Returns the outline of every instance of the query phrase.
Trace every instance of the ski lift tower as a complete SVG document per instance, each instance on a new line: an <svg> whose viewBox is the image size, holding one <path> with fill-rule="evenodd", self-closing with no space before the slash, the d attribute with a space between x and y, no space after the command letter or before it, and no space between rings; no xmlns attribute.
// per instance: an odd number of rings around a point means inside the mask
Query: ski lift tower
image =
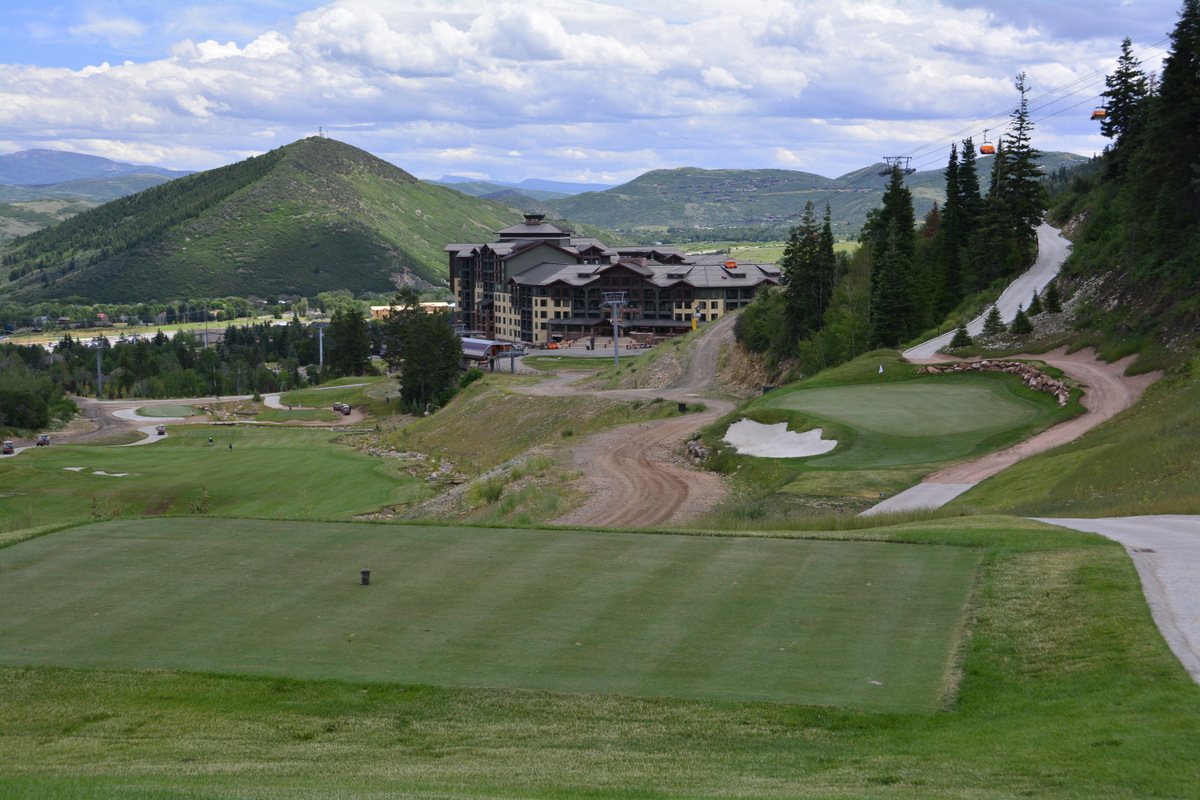
<svg viewBox="0 0 1200 800"><path fill-rule="evenodd" d="M614 366L619 367L619 345L618 341L619 337L620 309L627 305L626 292L622 291L615 292L603 292L604 305L612 307L613 335L614 359Z"/></svg>
<svg viewBox="0 0 1200 800"><path fill-rule="evenodd" d="M877 173L881 176L890 176L895 169L900 169L902 175L909 175L915 173L917 169L910 167L911 157L905 156L888 156L883 158L887 167Z"/></svg>

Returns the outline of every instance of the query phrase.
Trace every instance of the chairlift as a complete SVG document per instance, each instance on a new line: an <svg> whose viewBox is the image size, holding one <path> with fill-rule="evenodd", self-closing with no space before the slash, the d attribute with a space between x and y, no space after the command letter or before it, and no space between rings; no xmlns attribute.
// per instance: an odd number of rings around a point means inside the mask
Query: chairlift
<svg viewBox="0 0 1200 800"><path fill-rule="evenodd" d="M1106 119L1107 115L1107 109L1104 107L1099 107L1094 110L1090 118L1093 121Z"/></svg>
<svg viewBox="0 0 1200 800"><path fill-rule="evenodd" d="M996 151L995 146L988 142L987 137L987 131L985 128L984 133L984 140L980 147L980 155L994 155Z"/></svg>

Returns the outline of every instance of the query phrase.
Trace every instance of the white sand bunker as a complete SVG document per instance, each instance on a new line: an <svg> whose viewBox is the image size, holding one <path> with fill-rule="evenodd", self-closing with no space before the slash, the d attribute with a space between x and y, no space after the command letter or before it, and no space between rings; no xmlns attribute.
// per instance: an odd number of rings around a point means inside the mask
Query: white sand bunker
<svg viewBox="0 0 1200 800"><path fill-rule="evenodd" d="M91 474L96 475L118 477L124 477L129 475L131 473L109 473L102 470L92 470ZM84 467L64 467L63 470L79 472L90 468Z"/></svg>
<svg viewBox="0 0 1200 800"><path fill-rule="evenodd" d="M758 457L779 458L805 457L827 453L837 447L837 441L821 439L822 429L818 428L802 433L788 432L786 422L767 425L743 418L730 426L724 438L727 443L735 447L739 453Z"/></svg>

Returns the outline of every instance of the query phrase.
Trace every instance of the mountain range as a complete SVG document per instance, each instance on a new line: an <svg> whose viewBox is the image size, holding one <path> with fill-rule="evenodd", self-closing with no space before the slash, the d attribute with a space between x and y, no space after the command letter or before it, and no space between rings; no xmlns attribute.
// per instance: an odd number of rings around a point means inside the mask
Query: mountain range
<svg viewBox="0 0 1200 800"><path fill-rule="evenodd" d="M830 203L837 235L854 239L870 210L879 204L887 180L881 163L834 178L790 170L710 170L691 168L652 171L617 187L567 195L554 189L582 190L589 186L529 180L513 186L448 177L427 183L366 152L332 139L313 137L226 167L195 174L126 172L139 167L76 154L35 151L0 156L0 177L44 181L100 168L109 177L91 177L54 184L66 199L0 205L0 230L27 237L1 245L0 299L82 298L109 302L189 296L310 295L333 289L387 293L401 285L442 286L448 274L442 248L450 242L489 240L494 231L521 219L521 212L543 213L572 227L666 236L666 230L728 227L775 228L782 239L810 200L821 214ZM944 198L943 170L918 171L905 178L919 219ZM110 202L94 193L94 181L113 187L124 181L132 193ZM1087 160L1065 153L1044 154L1044 170ZM991 158L977 161L981 181L986 182ZM168 182L139 189L138 179Z"/></svg>
<svg viewBox="0 0 1200 800"><path fill-rule="evenodd" d="M879 204L890 174L882 162L833 178L792 170L767 169L749 170L683 168L648 172L629 182L603 192L592 192L543 201L551 215L630 233L672 228L777 227L782 239L810 200L821 215L827 202L831 207L835 232L843 237L855 237L866 219L866 213ZM912 194L917 218L922 219L935 203L945 203L944 167L906 175L905 182ZM1080 155L1056 152L1043 154L1039 164L1047 171L1088 160ZM977 169L981 181L985 186L994 156L978 158Z"/></svg>
<svg viewBox="0 0 1200 800"><path fill-rule="evenodd" d="M46 149L35 149L0 155L0 184L11 185L45 185L90 178L101 178L135 174L152 174L172 178L188 175L191 171L172 170L154 166L116 162L103 157Z"/></svg>

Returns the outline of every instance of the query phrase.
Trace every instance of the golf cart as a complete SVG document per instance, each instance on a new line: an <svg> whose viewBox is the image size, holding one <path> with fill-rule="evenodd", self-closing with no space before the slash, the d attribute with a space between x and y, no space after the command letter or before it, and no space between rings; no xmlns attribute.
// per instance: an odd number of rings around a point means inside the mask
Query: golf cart
<svg viewBox="0 0 1200 800"><path fill-rule="evenodd" d="M166 426L161 424L156 427L156 434L161 436L166 434Z"/></svg>
<svg viewBox="0 0 1200 800"><path fill-rule="evenodd" d="M50 434L39 434L36 441L36 446L41 447L50 445Z"/></svg>
<svg viewBox="0 0 1200 800"><path fill-rule="evenodd" d="M2 454L6 455L13 454L15 450L14 442L10 440L3 440Z"/></svg>

